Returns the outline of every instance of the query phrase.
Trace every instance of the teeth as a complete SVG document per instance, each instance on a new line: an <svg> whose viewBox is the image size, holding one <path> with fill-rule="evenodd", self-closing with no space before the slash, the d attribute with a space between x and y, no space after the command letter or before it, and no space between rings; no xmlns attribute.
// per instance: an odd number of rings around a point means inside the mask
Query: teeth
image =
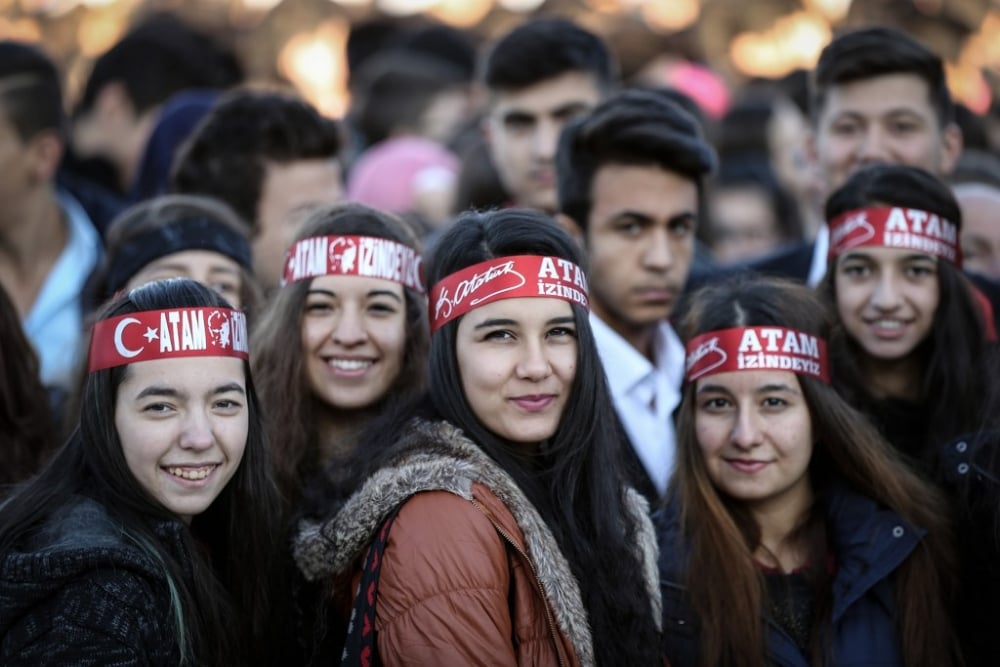
<svg viewBox="0 0 1000 667"><path fill-rule="evenodd" d="M352 371L360 370L369 367L374 363L370 360L342 359L332 359L329 363L330 365L339 370Z"/></svg>
<svg viewBox="0 0 1000 667"><path fill-rule="evenodd" d="M167 468L168 473L175 476L190 480L199 480L204 479L211 473L215 466L210 466L210 467L194 469L186 468Z"/></svg>
<svg viewBox="0 0 1000 667"><path fill-rule="evenodd" d="M899 329L903 327L903 323L898 320L882 319L873 322L874 326L885 329Z"/></svg>

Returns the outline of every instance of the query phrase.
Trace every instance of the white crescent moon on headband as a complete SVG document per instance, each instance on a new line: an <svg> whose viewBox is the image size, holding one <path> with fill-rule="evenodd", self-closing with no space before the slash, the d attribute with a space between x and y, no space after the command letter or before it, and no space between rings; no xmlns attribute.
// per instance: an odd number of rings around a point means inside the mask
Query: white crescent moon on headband
<svg viewBox="0 0 1000 667"><path fill-rule="evenodd" d="M126 347L122 341L122 337L125 327L130 324L139 324L140 320L132 317L128 317L119 322L115 329L114 336L114 343L117 351L122 357L130 358L139 354L145 348L143 347L133 350Z"/></svg>

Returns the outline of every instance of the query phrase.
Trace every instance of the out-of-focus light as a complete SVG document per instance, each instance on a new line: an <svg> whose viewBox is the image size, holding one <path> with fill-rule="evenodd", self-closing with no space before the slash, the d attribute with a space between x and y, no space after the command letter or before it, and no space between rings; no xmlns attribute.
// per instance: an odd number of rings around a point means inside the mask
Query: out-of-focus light
<svg viewBox="0 0 1000 667"><path fill-rule="evenodd" d="M730 56L733 63L740 71L750 76L779 77L797 68L811 69L815 64L822 49L831 40L830 26L818 16L805 12L798 12L775 21L771 28L762 33L742 33L733 38L730 49Z"/></svg>
<svg viewBox="0 0 1000 667"><path fill-rule="evenodd" d="M395 15L403 16L415 14L426 11L438 3L438 0L378 0L377 5L384 12Z"/></svg>
<svg viewBox="0 0 1000 667"><path fill-rule="evenodd" d="M346 7L366 7L372 4L372 0L331 0L329 1Z"/></svg>
<svg viewBox="0 0 1000 667"><path fill-rule="evenodd" d="M975 66L961 64L957 65L945 64L948 85L954 96L972 111L979 114L985 114L991 106L992 96L989 85L986 81L980 69Z"/></svg>
<svg viewBox="0 0 1000 667"><path fill-rule="evenodd" d="M648 0L641 6L641 14L646 23L654 30L669 32L681 30L691 25L698 19L700 12L700 3L696 0L673 0L666 2L655 0Z"/></svg>
<svg viewBox="0 0 1000 667"><path fill-rule="evenodd" d="M123 35L126 28L127 20L125 16L110 13L98 12L90 12L85 14L80 24L77 36L80 53L85 56L93 57L101 54L107 50Z"/></svg>
<svg viewBox="0 0 1000 667"><path fill-rule="evenodd" d="M292 82L303 96L323 113L332 117L344 116L347 106L345 51L348 27L344 22L337 20L327 20L312 32L300 33L292 37L281 50L278 61L279 71Z"/></svg>
<svg viewBox="0 0 1000 667"><path fill-rule="evenodd" d="M805 6L819 13L831 23L835 23L844 19L847 15L853 0L806 0Z"/></svg>
<svg viewBox="0 0 1000 667"><path fill-rule="evenodd" d="M443 0L429 11L430 15L445 23L456 27L463 28L475 26L489 13L493 5L493 0Z"/></svg>
<svg viewBox="0 0 1000 667"><path fill-rule="evenodd" d="M26 42L39 42L41 39L41 31L37 22L32 19L7 20L6 18L0 17L0 39L8 39Z"/></svg>
<svg viewBox="0 0 1000 667"><path fill-rule="evenodd" d="M590 8L597 12L610 14L618 12L620 8L620 0L585 0L585 4Z"/></svg>
<svg viewBox="0 0 1000 667"><path fill-rule="evenodd" d="M259 12L265 12L270 10L282 2L282 0L242 0L243 5L247 10Z"/></svg>
<svg viewBox="0 0 1000 667"><path fill-rule="evenodd" d="M498 4L503 8L509 11L518 12L530 12L540 7L546 0L498 0Z"/></svg>

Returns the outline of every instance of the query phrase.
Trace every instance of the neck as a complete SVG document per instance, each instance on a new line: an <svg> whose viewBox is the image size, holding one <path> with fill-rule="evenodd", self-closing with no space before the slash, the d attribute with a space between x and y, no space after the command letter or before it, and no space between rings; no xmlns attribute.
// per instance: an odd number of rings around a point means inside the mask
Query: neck
<svg viewBox="0 0 1000 667"><path fill-rule="evenodd" d="M922 365L917 355L911 354L904 358L897 360L883 360L865 356L862 362L864 376L868 381L871 394L877 398L896 398L910 400L915 400L919 398L921 385Z"/></svg>
<svg viewBox="0 0 1000 667"><path fill-rule="evenodd" d="M377 413L376 409L371 407L354 410L340 410L329 406L324 403L317 402L317 430L319 447L320 467L325 468L332 460L344 460L353 453L357 446L363 431Z"/></svg>
<svg viewBox="0 0 1000 667"><path fill-rule="evenodd" d="M796 534L807 517L813 502L813 496L811 485L807 483L790 494L783 494L769 502L759 503L751 508L751 513L760 530L760 543L754 553L755 559L760 563L768 567L777 568L784 572L790 572L805 565L808 557L808 546Z"/></svg>
<svg viewBox="0 0 1000 667"><path fill-rule="evenodd" d="M0 283L9 293L20 313L25 316L30 310L46 277L65 247L68 237L68 228L52 188L39 190L32 196L19 201L7 202L0 212Z"/></svg>
<svg viewBox="0 0 1000 667"><path fill-rule="evenodd" d="M605 309L599 306L595 299L592 303L593 311L601 320L648 360L655 364L653 345L658 323L633 326L613 316Z"/></svg>

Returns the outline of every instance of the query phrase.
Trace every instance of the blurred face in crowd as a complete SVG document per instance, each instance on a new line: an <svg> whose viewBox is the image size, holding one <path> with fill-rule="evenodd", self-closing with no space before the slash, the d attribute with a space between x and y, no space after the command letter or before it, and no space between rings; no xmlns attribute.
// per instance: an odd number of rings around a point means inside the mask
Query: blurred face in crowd
<svg viewBox="0 0 1000 667"><path fill-rule="evenodd" d="M292 241L299 223L310 209L320 205L336 203L342 199L341 167L336 159L299 160L285 164L271 163L267 167L257 208L258 230L252 248L255 265L255 273L263 286L270 288L279 285L286 250Z"/></svg>
<svg viewBox="0 0 1000 667"><path fill-rule="evenodd" d="M507 192L518 206L530 207L552 212L557 209L555 159L560 132L570 120L592 109L603 97L594 75L575 70L518 90L492 92L489 112L485 121L485 129L491 155L499 176Z"/></svg>
<svg viewBox="0 0 1000 667"><path fill-rule="evenodd" d="M694 252L694 234L698 219L698 190L694 181L656 166L606 164L598 169L591 186L592 206L584 238L589 257L591 276L589 282L593 312L643 354L650 354L651 331L672 312L686 281Z"/></svg>
<svg viewBox="0 0 1000 667"><path fill-rule="evenodd" d="M721 494L746 504L754 511L780 507L792 509L791 516L799 516L811 505L812 493L808 470L813 450L813 437L810 413L797 376L789 371L768 370L718 373L698 380L695 392L695 424L696 436L709 478Z"/></svg>
<svg viewBox="0 0 1000 667"><path fill-rule="evenodd" d="M406 335L405 302L404 288L397 282L354 276L330 275L313 278L307 297L301 327L301 341L305 360L304 365L309 385L315 397L336 410L353 410L368 407L382 399L396 380L403 365Z"/></svg>
<svg viewBox="0 0 1000 667"><path fill-rule="evenodd" d="M765 254L776 249L782 240L775 211L772 207L768 195L759 187L747 186L715 187L710 190L708 207L712 220L712 254L718 262L730 264L745 261Z"/></svg>
<svg viewBox="0 0 1000 667"><path fill-rule="evenodd" d="M907 358L929 334L932 328L934 315L939 302L938 260L934 256L905 249L877 247L860 247L849 251L837 258L834 277L838 316L848 333L868 356L881 361L895 361Z"/></svg>
<svg viewBox="0 0 1000 667"><path fill-rule="evenodd" d="M466 314L459 323L456 338L456 356L464 394L477 419L494 434L512 442L529 444L541 442L551 437L557 430L569 397L577 362L577 333L570 303L559 299L539 298L513 298L489 303Z"/></svg>
<svg viewBox="0 0 1000 667"><path fill-rule="evenodd" d="M1000 189L983 184L969 184L955 185L953 189L962 211L962 227L960 231L960 238L963 260L963 269L1000 280Z"/></svg>
<svg viewBox="0 0 1000 667"><path fill-rule="evenodd" d="M931 99L928 84L915 74L898 73L884 75L831 86L827 93L825 103L819 114L811 146L828 194L840 187L854 171L869 164L878 163L898 164L919 167L941 177L947 176L953 169L961 151L962 143L960 130L953 123L942 129Z"/></svg>
<svg viewBox="0 0 1000 667"><path fill-rule="evenodd" d="M223 357L189 357L138 362L129 366L116 396L115 423L128 468L143 488L165 508L187 521L206 510L229 482L239 465L247 443L249 414L247 401L244 362L240 359Z"/></svg>
<svg viewBox="0 0 1000 667"><path fill-rule="evenodd" d="M228 301L231 306L238 309L242 307L242 274L240 265L232 259L220 253L207 250L184 250L158 258L141 269L127 283L125 289L127 291L144 284L158 280L179 277L191 278L211 288Z"/></svg>

